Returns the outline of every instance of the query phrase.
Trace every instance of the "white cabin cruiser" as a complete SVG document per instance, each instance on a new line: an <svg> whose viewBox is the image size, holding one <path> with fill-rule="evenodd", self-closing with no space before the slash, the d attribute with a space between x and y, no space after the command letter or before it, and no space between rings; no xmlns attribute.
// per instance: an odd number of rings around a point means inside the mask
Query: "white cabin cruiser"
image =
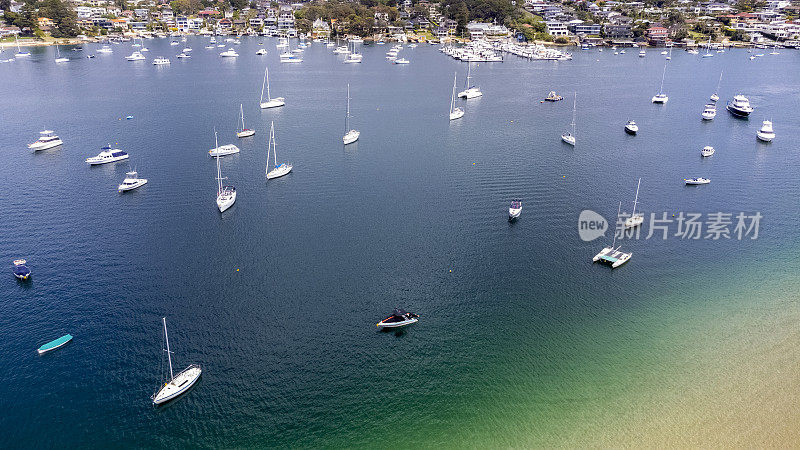
<svg viewBox="0 0 800 450"><path fill-rule="evenodd" d="M775 135L772 122L769 120L764 120L761 128L757 133L757 138L764 142L771 142L775 137Z"/></svg>
<svg viewBox="0 0 800 450"><path fill-rule="evenodd" d="M138 174L135 170L126 173L126 177L123 181L118 187L118 191L121 192L132 190L142 186L147 183L148 179L139 178Z"/></svg>
<svg viewBox="0 0 800 450"><path fill-rule="evenodd" d="M713 155L715 151L714 147L710 146L705 146L701 151L701 156L705 157L709 157Z"/></svg>
<svg viewBox="0 0 800 450"><path fill-rule="evenodd" d="M638 130L639 130L638 126L635 121L631 120L630 120L625 124L625 129L626 133L633 135L637 134Z"/></svg>
<svg viewBox="0 0 800 450"><path fill-rule="evenodd" d="M703 120L712 120L715 118L716 114L716 105L714 104L706 104L704 109L701 115Z"/></svg>
<svg viewBox="0 0 800 450"><path fill-rule="evenodd" d="M511 204L509 208L509 220L514 220L520 217L522 210L522 204L521 200L512 200Z"/></svg>
<svg viewBox="0 0 800 450"><path fill-rule="evenodd" d="M144 55L140 52L135 50L132 54L126 57L126 60L131 61L135 61L144 60L146 59Z"/></svg>
<svg viewBox="0 0 800 450"><path fill-rule="evenodd" d="M728 102L727 107L728 111L735 116L744 118L748 117L750 113L754 110L750 104L748 99L740 94L735 96L732 101Z"/></svg>
<svg viewBox="0 0 800 450"><path fill-rule="evenodd" d="M170 60L168 58L160 57L159 58L155 58L153 61L153 65L168 65L170 64Z"/></svg>
<svg viewBox="0 0 800 450"><path fill-rule="evenodd" d="M101 152L97 156L88 158L85 161L90 165L97 165L116 162L119 161L124 160L129 158L129 155L125 152L119 149L112 149L110 145L106 145L108 146L103 147Z"/></svg>
<svg viewBox="0 0 800 450"><path fill-rule="evenodd" d="M63 144L63 141L57 136L53 134L54 132L50 130L40 131L40 136L38 140L33 143L28 145L28 148L35 151L45 150L59 146Z"/></svg>
<svg viewBox="0 0 800 450"><path fill-rule="evenodd" d="M700 177L694 177L696 178L684 179L686 185L701 185L710 183L711 180L706 178Z"/></svg>
<svg viewBox="0 0 800 450"><path fill-rule="evenodd" d="M237 57L239 56L237 52L232 48L229 48L229 49L220 53L220 57Z"/></svg>
<svg viewBox="0 0 800 450"><path fill-rule="evenodd" d="M220 146L216 147L208 151L210 157L219 157L239 153L240 149L236 145L232 144L227 144Z"/></svg>

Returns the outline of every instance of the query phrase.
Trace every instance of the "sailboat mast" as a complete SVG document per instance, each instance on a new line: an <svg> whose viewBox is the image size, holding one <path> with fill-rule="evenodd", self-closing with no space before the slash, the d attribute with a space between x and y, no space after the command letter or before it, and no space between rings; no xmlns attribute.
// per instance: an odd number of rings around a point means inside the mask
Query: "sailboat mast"
<svg viewBox="0 0 800 450"><path fill-rule="evenodd" d="M452 113L454 109L455 98L455 94L457 78L457 74L458 73L454 72L454 81L452 93L451 98L450 113Z"/></svg>
<svg viewBox="0 0 800 450"><path fill-rule="evenodd" d="M242 131L244 131L245 127L243 113L243 104L240 104L241 119L242 125Z"/></svg>
<svg viewBox="0 0 800 450"><path fill-rule="evenodd" d="M267 173L268 175L269 169L269 158L272 145L274 138L274 122L271 122L270 135L268 142L268 152L266 162L266 166L265 173Z"/></svg>
<svg viewBox="0 0 800 450"><path fill-rule="evenodd" d="M170 351L168 337L166 324L165 317L162 319L164 327L165 338L166 342L167 350L170 372L170 380L174 379L173 372L171 362L171 353Z"/></svg>
<svg viewBox="0 0 800 450"><path fill-rule="evenodd" d="M469 89L470 85L469 87L471 76L471 64L472 63L468 62L468 75L465 84L465 89Z"/></svg>
<svg viewBox="0 0 800 450"><path fill-rule="evenodd" d="M665 75L666 68L667 66L666 61L664 67L662 74L662 78L660 87L659 94L663 93L663 86Z"/></svg>
<svg viewBox="0 0 800 450"><path fill-rule="evenodd" d="M615 222L615 226L613 239L612 244L612 250L615 246L616 236L616 220ZM618 222L619 218L621 211L621 201L620 201L618 207L618 211L617 220Z"/></svg>
<svg viewBox="0 0 800 450"><path fill-rule="evenodd" d="M577 94L575 91L574 96L573 110L572 127L572 134L574 137L575 133L575 128L576 108L576 102Z"/></svg>
<svg viewBox="0 0 800 450"><path fill-rule="evenodd" d="M346 134L349 130L350 99L350 87L348 82L347 89L347 106L346 115L345 128L345 132Z"/></svg>
<svg viewBox="0 0 800 450"><path fill-rule="evenodd" d="M640 186L641 178L639 178L636 191L633 209L633 212L631 217L634 217L635 215L636 206L638 202L638 195Z"/></svg>
<svg viewBox="0 0 800 450"><path fill-rule="evenodd" d="M217 166L217 170L218 192L218 196L222 191L222 181L220 163L220 157L218 154L216 157ZM218 147L218 142L217 133L215 129L215 149L219 148Z"/></svg>
<svg viewBox="0 0 800 450"><path fill-rule="evenodd" d="M260 103L263 103L263 99L264 89L266 83L267 73L268 68L266 66L265 68L265 73L264 78L262 82L262 88L261 92Z"/></svg>
<svg viewBox="0 0 800 450"><path fill-rule="evenodd" d="M271 101L271 97L270 90L268 75L268 68L266 68L265 71L265 77L267 88L268 101Z"/></svg>

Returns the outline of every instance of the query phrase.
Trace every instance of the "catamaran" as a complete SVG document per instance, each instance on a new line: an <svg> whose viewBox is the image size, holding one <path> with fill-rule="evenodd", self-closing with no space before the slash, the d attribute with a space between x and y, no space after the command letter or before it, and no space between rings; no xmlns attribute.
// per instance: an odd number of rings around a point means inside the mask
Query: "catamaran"
<svg viewBox="0 0 800 450"><path fill-rule="evenodd" d="M630 217L626 219L624 224L625 228L633 228L642 224L644 220L644 214L636 214L636 207L638 203L638 196L641 178L639 178L633 207L633 211Z"/></svg>
<svg viewBox="0 0 800 450"><path fill-rule="evenodd" d="M268 143L267 163L265 171L266 178L269 179L277 178L285 175L292 171L293 166L288 163L277 164L277 159L276 146L274 134L274 122L271 122L270 139ZM272 170L269 169L269 160L270 152L272 152L274 160L274 166Z"/></svg>
<svg viewBox="0 0 800 450"><path fill-rule="evenodd" d="M458 74L454 73L454 81L451 99L449 116L449 120L455 120L460 118L464 116L464 110L459 107L455 107L456 93L456 87L457 75Z"/></svg>
<svg viewBox="0 0 800 450"><path fill-rule="evenodd" d="M166 351L168 358L170 377L158 391L151 396L154 405L162 404L178 397L190 389L200 377L202 373L200 365L192 364L178 374L174 376L172 367L170 350L165 318L162 318L166 344Z"/></svg>
<svg viewBox="0 0 800 450"><path fill-rule="evenodd" d="M349 125L350 113L350 87L348 82L347 89L347 107L345 125L345 134L343 137L343 141L344 145L352 143L358 140L360 135L360 132L354 129L350 129Z"/></svg>
<svg viewBox="0 0 800 450"><path fill-rule="evenodd" d="M468 74L466 79L465 90L459 93L458 96L459 98L470 99L479 97L483 95L479 87L473 86L470 85L471 75L471 65L468 61Z"/></svg>
<svg viewBox="0 0 800 450"><path fill-rule="evenodd" d="M662 74L662 78L659 93L652 97L651 101L654 103L664 104L670 99L667 95L663 93L663 87L666 69L668 64L665 62L664 68Z"/></svg>
<svg viewBox="0 0 800 450"><path fill-rule="evenodd" d="M562 134L561 139L566 143L570 145L575 146L576 142L575 133L575 128L576 122L575 124L576 110L576 94L575 92L573 107L573 115L571 124L572 132L568 132L564 134Z"/></svg>
<svg viewBox="0 0 800 450"><path fill-rule="evenodd" d="M245 126L244 121L243 110L243 106L244 105L240 104L241 122L242 127L241 131L237 132L237 137L242 138L252 136L256 133L254 129L247 129Z"/></svg>
<svg viewBox="0 0 800 450"><path fill-rule="evenodd" d="M264 78L262 83L262 87L260 103L260 107L263 109L284 106L285 104L284 98L282 97L271 98L270 93L270 88L268 74L268 67L265 67L265 71ZM265 102L263 98L265 84L267 91L267 101Z"/></svg>
<svg viewBox="0 0 800 450"><path fill-rule="evenodd" d="M598 254L593 257L593 262L601 262L610 264L612 268L616 268L629 261L633 254L629 252L628 253L621 251L621 247L615 247L615 242L617 235L616 229L614 232L614 237L612 242L612 246L603 248ZM617 217L619 217L621 209L621 201L619 204Z"/></svg>

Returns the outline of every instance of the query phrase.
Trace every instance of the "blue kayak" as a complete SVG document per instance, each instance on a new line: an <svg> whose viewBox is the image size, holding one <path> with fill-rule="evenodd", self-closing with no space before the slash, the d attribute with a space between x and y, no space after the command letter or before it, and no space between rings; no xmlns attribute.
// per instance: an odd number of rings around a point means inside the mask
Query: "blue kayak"
<svg viewBox="0 0 800 450"><path fill-rule="evenodd" d="M50 351L58 349L72 340L73 336L68 334L59 338L47 343L43 345L37 350L40 355Z"/></svg>

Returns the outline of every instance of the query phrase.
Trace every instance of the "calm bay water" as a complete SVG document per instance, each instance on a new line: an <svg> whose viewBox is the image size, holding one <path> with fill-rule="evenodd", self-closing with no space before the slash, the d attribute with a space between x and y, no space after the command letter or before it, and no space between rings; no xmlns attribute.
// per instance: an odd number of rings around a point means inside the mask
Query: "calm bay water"
<svg viewBox="0 0 800 450"><path fill-rule="evenodd" d="M0 215L2 262L25 256L34 272L31 283L15 283L10 273L0 292L0 399L4 446L226 446L498 446L666 443L644 423L675 392L688 415L703 416L708 394L698 375L736 359L742 336L767 341L771 333L753 334L753 328L783 330L797 313L797 221L800 53L791 50L750 61L742 49L705 59L675 51L666 76L667 106L652 105L648 99L658 91L664 58L653 50L645 57L579 50L571 62L531 62L507 55L505 62L472 67L484 97L466 103L464 119L448 124L447 113L454 71L462 87L467 67L426 46L401 51L412 64L398 67L384 61L385 46L365 47L363 64L346 65L321 44L313 44L300 65L279 64L273 39L243 39L237 59L223 59L200 38L189 39L193 58L180 61L168 40L146 41L150 62L126 62L130 44L115 45L113 55L65 51L74 61L56 66L53 48L37 48L30 59L0 65L3 116ZM629 264L613 271L590 261L607 241L582 242L576 233L578 212L590 208L611 219L619 200L630 209L639 176L643 212L762 212L759 240L643 240L624 244L635 255ZM205 369L201 380L186 397L155 410L148 399L159 383L163 316L167 317L176 370L197 362ZM215 206L215 165L205 152L213 146L215 127L222 143L237 143L242 153L223 158L223 174L238 188L237 204L221 216ZM129 163L88 168L84 161L107 143L123 148L148 185L122 196L116 192ZM742 92L756 108L750 120L734 119L721 106L713 123L703 123L699 116L723 69L721 103ZM266 142L271 121L275 122L278 157L296 167L288 177L264 182ZM396 305L421 314L420 323L401 334L376 332L374 325ZM558 140L571 121L571 102L539 103L551 89L569 98L577 91L577 145L573 150ZM61 149L31 154L25 147L41 129L53 129L66 142ZM272 111L257 108L265 63L269 66L273 96L284 96L288 106ZM343 148L346 83L352 84L352 125L363 133L357 144ZM40 358L36 347L67 332L76 337L66 348ZM766 118L774 120L777 137L772 144L757 143L754 133ZM240 102L255 138L235 139ZM523 218L511 225L505 217L512 197L524 200ZM685 187L683 177L711 177L709 186ZM622 127L629 118L639 122L639 136L626 136ZM700 149L707 144L718 149L714 157L701 161ZM170 67L152 66L155 56L171 57ZM255 56L262 40L269 54Z"/></svg>

